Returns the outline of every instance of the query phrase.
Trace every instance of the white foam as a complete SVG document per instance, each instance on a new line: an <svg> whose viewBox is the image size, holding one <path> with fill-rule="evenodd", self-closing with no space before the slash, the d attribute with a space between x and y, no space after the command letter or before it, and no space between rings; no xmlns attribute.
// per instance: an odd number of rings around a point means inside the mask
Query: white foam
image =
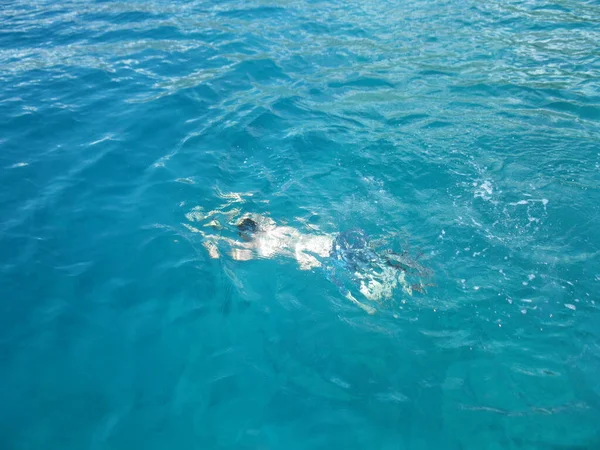
<svg viewBox="0 0 600 450"><path fill-rule="evenodd" d="M488 180L483 181L478 187L476 183L472 184L477 187L474 193L474 197L479 198L477 197L482 198L486 200L490 200L492 193L493 195L493 187L492 183Z"/></svg>

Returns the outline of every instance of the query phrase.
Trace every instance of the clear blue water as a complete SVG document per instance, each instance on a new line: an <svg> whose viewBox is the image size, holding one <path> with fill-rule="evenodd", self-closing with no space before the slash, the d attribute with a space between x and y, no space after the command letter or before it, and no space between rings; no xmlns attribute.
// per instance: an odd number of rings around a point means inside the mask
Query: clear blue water
<svg viewBox="0 0 600 450"><path fill-rule="evenodd" d="M597 1L570 0L334 1L6 1L0 10L0 449L47 449L599 449L600 445L600 7ZM355 228L404 250L433 272L425 292L408 295L398 289L370 315L345 299L320 269L300 271L295 260L281 257L240 262L226 255L210 259L192 213L226 206L264 215L303 231L317 227L326 234ZM219 233L234 233L228 223Z"/></svg>

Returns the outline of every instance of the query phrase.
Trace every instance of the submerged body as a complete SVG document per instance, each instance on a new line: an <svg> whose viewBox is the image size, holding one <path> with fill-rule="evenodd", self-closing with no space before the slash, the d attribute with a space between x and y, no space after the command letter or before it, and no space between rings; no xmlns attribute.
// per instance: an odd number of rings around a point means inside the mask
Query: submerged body
<svg viewBox="0 0 600 450"><path fill-rule="evenodd" d="M404 292L411 295L413 288L406 282L405 271L421 268L414 263L412 267L397 262L408 258L388 251L380 253L371 245L365 233L361 229L329 234L323 233L316 234L302 233L298 229L287 226L279 226L270 218L258 215L246 215L237 222L236 226L240 240L219 236L203 234L205 239L203 244L212 258L220 258L219 242L224 243L229 247L229 253L234 260L245 261L254 259L283 257L296 259L302 271L322 267L327 278L337 286L341 294L368 313L375 313L375 308L368 304L358 301L351 291L353 285L368 301L377 302L391 297L395 288L400 284Z"/></svg>
<svg viewBox="0 0 600 450"><path fill-rule="evenodd" d="M257 226L249 226L238 225L238 229L242 226L240 234L244 242L237 242L231 253L233 258L237 260L247 260L257 258L272 258L279 255L294 258L298 261L301 270L308 270L322 265L319 259L329 257L331 253L334 237L326 234L318 235L304 234L292 227L286 226L277 226L271 221L263 217L262 224L246 217L240 224L252 222Z"/></svg>

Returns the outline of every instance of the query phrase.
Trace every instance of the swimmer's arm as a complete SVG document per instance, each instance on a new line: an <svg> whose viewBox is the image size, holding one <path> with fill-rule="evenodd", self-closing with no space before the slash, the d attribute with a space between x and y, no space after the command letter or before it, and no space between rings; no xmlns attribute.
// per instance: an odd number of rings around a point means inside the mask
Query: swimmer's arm
<svg viewBox="0 0 600 450"><path fill-rule="evenodd" d="M202 244L206 249L211 259L219 259L220 257L220 253L217 246L214 242L209 240L205 240Z"/></svg>
<svg viewBox="0 0 600 450"><path fill-rule="evenodd" d="M216 243L219 242L224 242L231 247L230 254L233 259L239 261L246 261L254 259L254 246L248 242L242 242L220 236L209 236L213 239L207 239L204 244L208 250L210 258L218 259L220 256Z"/></svg>
<svg viewBox="0 0 600 450"><path fill-rule="evenodd" d="M212 235L207 233L188 224L183 224L190 232L198 233L202 236L203 240L202 244L207 251L210 258L213 259L219 259L221 255L218 245L219 242L224 242L231 247L231 255L234 260L243 261L254 259L254 250L255 246L250 242L242 242L218 235Z"/></svg>
<svg viewBox="0 0 600 450"><path fill-rule="evenodd" d="M200 230L195 231L200 233L204 239L202 244L206 249L211 259L219 259L221 255L218 246L218 242L224 242L231 246L231 255L234 260L246 261L254 258L253 250L254 246L250 243L237 241L223 236L207 234Z"/></svg>
<svg viewBox="0 0 600 450"><path fill-rule="evenodd" d="M183 226L187 228L191 232L200 234L203 239L202 244L207 251L211 259L219 259L220 255L218 248L216 244L219 240L219 236L211 235L207 234L203 231L188 224L184 223Z"/></svg>

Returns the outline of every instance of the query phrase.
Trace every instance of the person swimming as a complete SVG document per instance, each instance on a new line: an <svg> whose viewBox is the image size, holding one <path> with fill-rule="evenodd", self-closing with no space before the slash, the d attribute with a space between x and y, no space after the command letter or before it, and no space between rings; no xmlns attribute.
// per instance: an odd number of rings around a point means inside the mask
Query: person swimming
<svg viewBox="0 0 600 450"><path fill-rule="evenodd" d="M363 230L356 229L333 234L304 234L292 227L278 226L271 220L260 216L246 216L237 223L238 236L243 240L232 248L232 257L236 260L248 260L256 258L270 258L276 255L295 257L302 271L320 267L324 268L327 278L337 286L341 294L369 313L376 312L373 307L359 301L354 297L347 284L354 284L366 299L377 302L391 297L394 289L400 284L405 292L412 296L412 290L422 290L423 284L409 285L405 277L407 272L423 274L425 270L405 254L400 254L388 251L378 253Z"/></svg>
<svg viewBox="0 0 600 450"><path fill-rule="evenodd" d="M240 220L236 226L238 235L243 240L232 247L232 257L237 260L246 260L258 258L271 258L275 256L293 257L298 261L301 270L308 270L322 265L319 259L330 256L334 236L324 234L320 235L305 234L293 227L276 225L274 221L264 216L247 216Z"/></svg>
<svg viewBox="0 0 600 450"><path fill-rule="evenodd" d="M422 291L425 285L421 282L410 284L405 277L428 277L428 271L405 253L396 253L389 250L381 251L362 229L354 229L337 233L304 233L293 227L278 224L269 217L257 214L241 214L240 210L223 211L219 209L204 213L200 209L196 209L186 215L190 221L201 222L211 219L202 226L218 230L219 234L210 234L188 224L184 224L189 230L203 235L203 244L211 258L218 259L224 251L237 261L282 257L296 260L301 270L319 269L323 271L327 279L335 285L343 296L370 314L375 313L375 308L368 303L377 303L392 297L394 290L399 286L407 295L412 295L413 291ZM221 216L227 218L227 223L235 227L237 238L228 237L230 228L222 226L219 220ZM358 291L368 302L360 302L352 292Z"/></svg>

